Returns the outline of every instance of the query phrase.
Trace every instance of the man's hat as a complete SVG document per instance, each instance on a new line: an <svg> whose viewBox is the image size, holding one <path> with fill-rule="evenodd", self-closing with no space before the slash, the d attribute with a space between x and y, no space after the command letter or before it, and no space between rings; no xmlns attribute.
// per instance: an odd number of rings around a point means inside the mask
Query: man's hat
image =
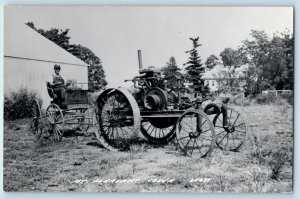
<svg viewBox="0 0 300 199"><path fill-rule="evenodd" d="M54 66L54 70L59 69L60 70L61 69L60 65L55 64Z"/></svg>

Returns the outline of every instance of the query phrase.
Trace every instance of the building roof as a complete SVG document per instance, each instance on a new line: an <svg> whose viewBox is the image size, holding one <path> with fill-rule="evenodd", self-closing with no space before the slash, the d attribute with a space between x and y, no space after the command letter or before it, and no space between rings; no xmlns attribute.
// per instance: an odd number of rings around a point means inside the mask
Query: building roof
<svg viewBox="0 0 300 199"><path fill-rule="evenodd" d="M25 24L19 23L20 24L12 23L6 23L4 30L4 57L7 57L19 59L23 59L39 61L43 61L55 63L66 64L81 66L87 66L87 64L73 55L68 52L43 36Z"/></svg>

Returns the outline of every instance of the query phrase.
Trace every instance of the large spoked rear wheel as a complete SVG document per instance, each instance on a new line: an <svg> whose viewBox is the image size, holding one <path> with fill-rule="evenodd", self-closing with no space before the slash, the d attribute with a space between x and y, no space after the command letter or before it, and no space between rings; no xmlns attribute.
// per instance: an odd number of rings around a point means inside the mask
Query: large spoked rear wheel
<svg viewBox="0 0 300 199"><path fill-rule="evenodd" d="M223 128L223 115L219 112L214 118L213 123L215 127L216 137L216 145L223 150L235 151L235 152L239 151L244 144L246 140L248 131L248 125L246 120L242 114L236 110L228 107L227 110L228 127Z"/></svg>
<svg viewBox="0 0 300 199"><path fill-rule="evenodd" d="M56 142L60 142L63 136L65 126L64 119L62 111L59 107L59 106L55 104L50 104L52 105L49 105L46 111L45 122L43 130L44 136L44 138L48 138L52 141Z"/></svg>
<svg viewBox="0 0 300 199"><path fill-rule="evenodd" d="M147 139L149 141L156 144L166 144L170 141L174 139L176 135L175 133L176 127L177 118L150 118L152 119L145 120L141 122L141 127L140 129L142 133Z"/></svg>
<svg viewBox="0 0 300 199"><path fill-rule="evenodd" d="M40 106L38 101L36 100L34 100L32 108L32 113L31 130L32 132L38 140L40 139L42 134L41 125L42 125L41 123L42 115Z"/></svg>
<svg viewBox="0 0 300 199"><path fill-rule="evenodd" d="M189 110L184 112L178 120L176 126L176 138L178 142L180 147L186 155L191 156L198 156L203 158L209 155L213 149L215 144L215 134L213 125L206 114L199 110Z"/></svg>
<svg viewBox="0 0 300 199"><path fill-rule="evenodd" d="M133 97L126 89L119 88L117 89L110 89L103 92L99 97L97 101L96 116L99 124L99 128L100 132L96 132L96 135L101 144L105 147L110 150L124 150L128 149L130 144L137 138L139 132L140 124L140 113L138 105Z"/></svg>

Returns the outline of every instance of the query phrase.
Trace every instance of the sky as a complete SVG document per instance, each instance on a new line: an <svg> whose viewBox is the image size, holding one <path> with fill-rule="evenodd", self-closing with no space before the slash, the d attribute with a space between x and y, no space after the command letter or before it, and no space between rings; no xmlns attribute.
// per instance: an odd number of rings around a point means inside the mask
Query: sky
<svg viewBox="0 0 300 199"><path fill-rule="evenodd" d="M251 30L263 30L270 36L277 31L281 32L287 29L293 31L293 7L166 7L145 7L137 6L133 7L75 6L13 6L5 8L4 23L11 23L16 24L29 22L33 22L37 28L49 29L54 28L65 29L69 28L70 43L76 44L80 44L90 49L101 59L108 83L108 87L116 87L120 86L129 87L132 83L124 83L124 79L131 79L138 74L138 61L137 50L142 50L142 58L144 67L152 66L161 67L165 66L171 56L174 56L180 68L188 59L188 55L184 52L192 48L192 43L190 37L199 37L199 43L203 45L198 50L204 64L207 57L212 54L219 55L221 51L228 47L237 48L243 40L247 39ZM9 34L14 28L4 30L5 34ZM15 45L13 42L7 45Z"/></svg>

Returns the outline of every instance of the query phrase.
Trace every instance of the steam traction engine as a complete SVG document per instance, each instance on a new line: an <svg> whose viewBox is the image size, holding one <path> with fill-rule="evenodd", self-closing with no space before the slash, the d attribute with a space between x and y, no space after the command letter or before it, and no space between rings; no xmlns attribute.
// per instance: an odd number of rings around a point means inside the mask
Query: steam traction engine
<svg viewBox="0 0 300 199"><path fill-rule="evenodd" d="M175 138L175 136L181 149L188 155L197 155L201 157L207 156L213 149L216 144L222 149L236 151L240 149L245 141L248 128L245 118L237 111L231 108L226 107L227 100L223 101L223 105L219 107L216 103L211 103L203 109L201 106L202 101L198 99L193 101L182 95L182 91L184 92L185 88L180 88L179 84L175 85L177 92L172 90L166 91L165 86L165 78L162 77L160 71L154 68L143 69L142 64L140 51L138 51L139 59L139 71L140 75L135 77L131 80L124 80L133 82L136 92L131 93L127 90L123 88L110 88L101 93L97 100L97 107L96 114L100 130L96 133L97 137L104 146L111 150L121 150L126 148L131 142L137 138L139 131L151 142L156 143L166 143ZM208 114L215 114L213 122L209 119ZM177 82L181 81L179 77Z"/></svg>

